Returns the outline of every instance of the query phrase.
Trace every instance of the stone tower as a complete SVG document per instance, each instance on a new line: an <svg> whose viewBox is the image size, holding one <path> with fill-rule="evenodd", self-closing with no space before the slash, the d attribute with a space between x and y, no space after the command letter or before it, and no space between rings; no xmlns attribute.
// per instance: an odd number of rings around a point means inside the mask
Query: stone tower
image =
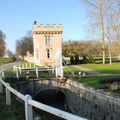
<svg viewBox="0 0 120 120"><path fill-rule="evenodd" d="M33 39L34 49L34 60L35 64L37 64L43 66L54 66L55 64L55 60L56 54L58 47L61 51L62 49L62 26L60 23L59 25L53 24L51 27L48 23L45 27L43 24L40 24L38 27L36 20L33 25L32 32Z"/></svg>

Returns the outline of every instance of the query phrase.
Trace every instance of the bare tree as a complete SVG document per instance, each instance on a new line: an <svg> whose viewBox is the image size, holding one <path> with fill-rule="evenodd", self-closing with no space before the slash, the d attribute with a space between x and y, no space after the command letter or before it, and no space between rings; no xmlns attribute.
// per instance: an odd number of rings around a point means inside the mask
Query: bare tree
<svg viewBox="0 0 120 120"><path fill-rule="evenodd" d="M103 63L105 63L105 40L109 41L108 42L109 54L110 64L112 63L112 59L111 54L112 53L111 48L111 40L120 40L120 7L119 5L120 1L118 0L93 0L95 1L87 0L82 0L83 1L87 4L90 11L89 12L89 17L93 19L94 27L95 30L96 28L96 32L102 33L101 34L102 43L103 59ZM93 24L91 23L92 26L91 29L93 28Z"/></svg>
<svg viewBox="0 0 120 120"><path fill-rule="evenodd" d="M28 52L33 53L33 39L31 35L27 33L27 35L23 37L16 41L16 53L17 55L21 55L22 57L26 56L27 52L30 51Z"/></svg>
<svg viewBox="0 0 120 120"><path fill-rule="evenodd" d="M1 30L0 33L0 56L2 57L4 55L5 51L5 35Z"/></svg>
<svg viewBox="0 0 120 120"><path fill-rule="evenodd" d="M93 11L92 18L94 18L94 23L96 28L100 27L99 28L99 30L101 34L102 44L103 59L103 63L105 63L105 39L104 26L104 22L103 7L104 7L103 4L103 0L96 0L92 2L89 0L81 0L89 6L89 8L93 8L89 11L91 12L90 15ZM95 10L92 10L93 9Z"/></svg>

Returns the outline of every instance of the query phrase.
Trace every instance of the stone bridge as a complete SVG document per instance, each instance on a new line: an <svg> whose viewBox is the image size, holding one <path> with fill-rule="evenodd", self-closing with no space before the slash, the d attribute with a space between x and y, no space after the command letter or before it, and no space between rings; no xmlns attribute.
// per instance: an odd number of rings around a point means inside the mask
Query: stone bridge
<svg viewBox="0 0 120 120"><path fill-rule="evenodd" d="M50 90L54 90L61 91L65 96L66 101L69 108L71 112L79 116L81 116L87 118L91 120L119 120L120 118L120 97L107 92L106 92L99 90L99 91L84 85L74 81L68 80L66 80L66 82L59 80L39 80L35 79L37 80L31 80L23 82L18 84L18 90L24 94L28 94L32 95L33 99L37 96L40 92L45 90L49 92Z"/></svg>

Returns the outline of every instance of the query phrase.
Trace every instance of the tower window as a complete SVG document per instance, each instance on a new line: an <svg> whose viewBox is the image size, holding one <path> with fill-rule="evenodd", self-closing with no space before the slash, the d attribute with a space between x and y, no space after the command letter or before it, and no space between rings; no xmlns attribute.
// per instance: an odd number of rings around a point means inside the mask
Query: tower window
<svg viewBox="0 0 120 120"><path fill-rule="evenodd" d="M50 58L50 51L51 50L47 49L47 58Z"/></svg>
<svg viewBox="0 0 120 120"><path fill-rule="evenodd" d="M45 43L46 45L50 45L50 36L45 36Z"/></svg>

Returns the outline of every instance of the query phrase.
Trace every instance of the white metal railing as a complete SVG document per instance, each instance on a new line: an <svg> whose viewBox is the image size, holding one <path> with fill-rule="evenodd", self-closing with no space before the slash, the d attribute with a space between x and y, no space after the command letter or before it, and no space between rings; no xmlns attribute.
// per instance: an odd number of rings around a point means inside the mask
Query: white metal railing
<svg viewBox="0 0 120 120"><path fill-rule="evenodd" d="M3 85L5 86L6 92L6 105L11 105L11 93L12 93L25 102L25 119L28 120L33 120L33 116L32 107L33 106L40 109L52 114L65 119L68 120L87 120L87 119L80 117L77 116L72 114L56 108L52 107L49 106L41 103L31 99L33 98L29 95L24 95L19 92L11 87L10 88L10 84L3 81L1 77L0 79L0 93L3 93Z"/></svg>
<svg viewBox="0 0 120 120"><path fill-rule="evenodd" d="M29 68L31 67L27 68L28 67L24 68L20 66L16 67L18 66L14 66L13 68L16 72L16 78L20 79L19 78L19 72L21 74L23 72L27 72L27 73L31 72L35 72L36 74L37 79L39 76L39 72L50 72L50 70L53 74L55 70L55 69L50 67L46 68L38 68L40 67ZM4 71L2 71L2 75L3 74L2 76L4 75ZM27 65L27 64L26 63L26 65Z"/></svg>

